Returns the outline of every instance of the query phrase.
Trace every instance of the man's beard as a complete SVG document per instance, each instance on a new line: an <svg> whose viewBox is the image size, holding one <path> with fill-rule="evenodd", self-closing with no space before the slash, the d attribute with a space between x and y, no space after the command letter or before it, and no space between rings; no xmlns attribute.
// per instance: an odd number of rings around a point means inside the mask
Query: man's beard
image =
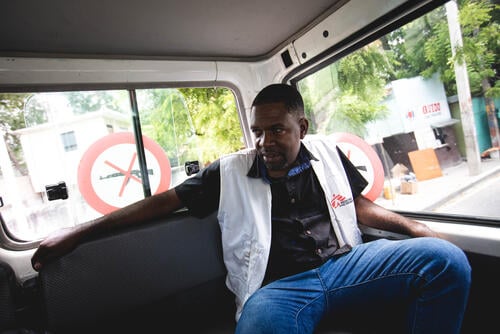
<svg viewBox="0 0 500 334"><path fill-rule="evenodd" d="M282 153L274 151L265 151L261 152L261 157L267 169L271 171L278 171L287 169L289 164L288 163L285 156Z"/></svg>

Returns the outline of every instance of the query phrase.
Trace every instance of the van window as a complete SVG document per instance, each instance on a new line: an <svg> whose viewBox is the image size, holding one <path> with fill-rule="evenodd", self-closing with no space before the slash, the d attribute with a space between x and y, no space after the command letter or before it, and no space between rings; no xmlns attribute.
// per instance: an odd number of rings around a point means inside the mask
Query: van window
<svg viewBox="0 0 500 334"><path fill-rule="evenodd" d="M0 210L8 232L15 240L28 241L42 238L54 230L84 222L176 185L221 155L239 149L243 144L234 95L229 89L219 88L186 88L44 92L0 94L0 109L3 140L0 140L0 188L3 205ZM143 141L137 141L141 133Z"/></svg>
<svg viewBox="0 0 500 334"><path fill-rule="evenodd" d="M309 133L333 136L338 140L339 146L351 159L370 183L364 194L378 204L390 209L411 212L416 211L499 219L500 213L495 196L491 196L488 189L498 188L500 180L498 173L489 175L486 182L479 182L473 187L467 187L467 180L475 177L470 165L473 161L467 155L466 145L476 146L481 157L479 167L481 171L493 170L500 165L497 151L488 151L495 139L487 129L496 127L498 134L498 119L487 120L484 91L479 80L471 79L472 103L477 142L465 136L464 126L470 126L460 113L455 79L450 80L450 74L453 70L448 29L446 8L443 6L370 43L342 58L327 63L313 74L301 77L295 81L304 98L306 113L311 122ZM464 38L475 38L464 23ZM465 6L461 13L473 17ZM439 61L444 61L445 66L440 68ZM488 22L473 22L479 26ZM443 55L446 50L450 52L449 56Z"/></svg>

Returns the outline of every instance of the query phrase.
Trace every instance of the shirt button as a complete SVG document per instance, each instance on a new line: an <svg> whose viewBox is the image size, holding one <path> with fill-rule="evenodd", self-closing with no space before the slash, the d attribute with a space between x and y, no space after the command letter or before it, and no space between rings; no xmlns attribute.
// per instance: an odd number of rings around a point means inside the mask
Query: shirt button
<svg viewBox="0 0 500 334"><path fill-rule="evenodd" d="M290 202L293 204L295 203L295 198L291 198Z"/></svg>
<svg viewBox="0 0 500 334"><path fill-rule="evenodd" d="M316 248L316 254L320 255L321 253L322 255L322 249L318 248L317 250Z"/></svg>
<svg viewBox="0 0 500 334"><path fill-rule="evenodd" d="M306 235L310 235L313 233L309 230L306 230L305 233Z"/></svg>

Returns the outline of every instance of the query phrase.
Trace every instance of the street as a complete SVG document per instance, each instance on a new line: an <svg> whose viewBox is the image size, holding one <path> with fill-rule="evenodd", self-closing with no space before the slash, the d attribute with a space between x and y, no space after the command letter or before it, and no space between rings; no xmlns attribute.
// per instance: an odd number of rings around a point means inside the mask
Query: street
<svg viewBox="0 0 500 334"><path fill-rule="evenodd" d="M491 176L469 189L461 193L446 203L434 210L435 211L446 213L470 215L473 216L496 217L500 217L500 173Z"/></svg>

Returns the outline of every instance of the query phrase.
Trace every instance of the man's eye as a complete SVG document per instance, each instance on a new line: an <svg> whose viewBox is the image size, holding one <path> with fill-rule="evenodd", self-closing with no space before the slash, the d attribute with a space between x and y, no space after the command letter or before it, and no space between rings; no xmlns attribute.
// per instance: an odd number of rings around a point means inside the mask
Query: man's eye
<svg viewBox="0 0 500 334"><path fill-rule="evenodd" d="M273 128L273 133L276 134L281 134L285 131L281 128L275 128L274 130Z"/></svg>
<svg viewBox="0 0 500 334"><path fill-rule="evenodd" d="M256 137L260 137L262 135L262 131L260 130L252 130L254 136Z"/></svg>

